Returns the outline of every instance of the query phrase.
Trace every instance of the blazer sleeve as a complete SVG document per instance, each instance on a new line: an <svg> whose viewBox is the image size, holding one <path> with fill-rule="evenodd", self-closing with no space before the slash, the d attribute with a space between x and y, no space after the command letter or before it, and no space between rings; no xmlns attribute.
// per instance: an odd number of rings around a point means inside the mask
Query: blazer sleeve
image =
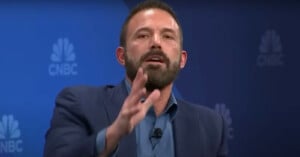
<svg viewBox="0 0 300 157"><path fill-rule="evenodd" d="M45 136L44 157L92 157L96 156L96 137L97 133L90 134L88 130L87 122L82 112L78 95L72 88L66 88L58 94L55 103L55 107L51 121L50 127Z"/></svg>

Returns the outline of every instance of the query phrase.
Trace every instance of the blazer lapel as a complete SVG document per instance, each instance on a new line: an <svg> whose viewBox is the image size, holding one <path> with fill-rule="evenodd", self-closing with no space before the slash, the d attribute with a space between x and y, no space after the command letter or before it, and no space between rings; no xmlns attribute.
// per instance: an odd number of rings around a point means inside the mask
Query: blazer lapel
<svg viewBox="0 0 300 157"><path fill-rule="evenodd" d="M116 119L119 113L124 101L126 98L128 94L125 83L125 80L123 80L119 85L114 87L111 92L108 92L108 94L106 98L104 103L107 111L108 118L110 122L110 124ZM128 135L121 140L118 146L118 156L125 156L136 157L137 150L136 149L136 142L135 133L134 131Z"/></svg>
<svg viewBox="0 0 300 157"><path fill-rule="evenodd" d="M111 124L115 119L116 119L119 113L124 101L126 98L128 94L128 93L125 86L125 82L123 80L123 82L119 84L120 85L114 87L110 89L107 90L111 90L106 92L106 94L107 94L104 99L105 102L104 102L107 112L108 118Z"/></svg>
<svg viewBox="0 0 300 157"><path fill-rule="evenodd" d="M191 111L188 111L184 105L187 105L185 104L179 104L176 116L173 122L174 142L175 152L175 156L178 157L191 157L195 156L200 157L205 157L205 152L203 147L204 145L201 141L201 135L203 130L199 128L199 120L197 115Z"/></svg>

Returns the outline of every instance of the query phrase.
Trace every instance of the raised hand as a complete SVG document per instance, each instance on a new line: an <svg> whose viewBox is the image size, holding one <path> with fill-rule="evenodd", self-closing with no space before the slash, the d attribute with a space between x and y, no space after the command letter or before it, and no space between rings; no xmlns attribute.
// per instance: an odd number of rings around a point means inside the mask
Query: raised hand
<svg viewBox="0 0 300 157"><path fill-rule="evenodd" d="M156 89L147 96L145 85L147 81L147 74L144 73L142 68L139 68L135 78L132 83L131 92L125 100L117 118L107 129L106 137L106 141L105 154L109 154L116 146L122 137L127 135L127 134L131 133L134 128L145 116L150 107L157 101L160 96L160 91Z"/></svg>

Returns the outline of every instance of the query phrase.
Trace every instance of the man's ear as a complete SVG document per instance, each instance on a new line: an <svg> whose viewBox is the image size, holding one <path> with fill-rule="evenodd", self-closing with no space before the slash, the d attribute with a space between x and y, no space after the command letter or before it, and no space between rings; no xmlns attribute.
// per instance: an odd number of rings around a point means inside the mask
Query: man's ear
<svg viewBox="0 0 300 157"><path fill-rule="evenodd" d="M180 68L183 69L184 68L187 61L187 51L183 50L182 49L181 54L180 58L181 56Z"/></svg>
<svg viewBox="0 0 300 157"><path fill-rule="evenodd" d="M124 66L125 64L125 48L123 47L118 47L116 50L116 57L119 63Z"/></svg>

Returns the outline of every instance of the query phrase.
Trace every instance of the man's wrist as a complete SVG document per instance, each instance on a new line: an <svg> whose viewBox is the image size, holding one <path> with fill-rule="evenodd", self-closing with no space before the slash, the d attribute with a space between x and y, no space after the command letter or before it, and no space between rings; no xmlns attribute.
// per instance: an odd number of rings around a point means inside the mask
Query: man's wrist
<svg viewBox="0 0 300 157"><path fill-rule="evenodd" d="M99 155L99 157L115 157L117 153L118 149L118 144L121 138L121 137L118 131L113 125L110 126L98 132L97 136L96 137L96 146L97 146L96 150Z"/></svg>
<svg viewBox="0 0 300 157"><path fill-rule="evenodd" d="M106 142L111 142L111 144L119 143L119 142L123 136L118 128L117 128L115 123L114 123L108 127L106 133Z"/></svg>

